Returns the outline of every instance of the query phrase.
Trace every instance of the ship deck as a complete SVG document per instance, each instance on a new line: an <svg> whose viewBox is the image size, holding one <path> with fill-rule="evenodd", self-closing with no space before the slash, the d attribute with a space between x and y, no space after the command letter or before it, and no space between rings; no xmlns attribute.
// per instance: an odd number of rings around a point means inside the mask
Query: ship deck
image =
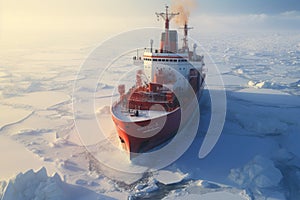
<svg viewBox="0 0 300 200"><path fill-rule="evenodd" d="M141 121L150 120L154 118L156 118L164 116L170 113L175 111L176 109L170 112L165 111L151 110L138 110L139 114L137 117L134 112L136 110L127 110L119 104L115 104L114 106L113 104L112 111L113 115L122 121L127 122L137 122Z"/></svg>

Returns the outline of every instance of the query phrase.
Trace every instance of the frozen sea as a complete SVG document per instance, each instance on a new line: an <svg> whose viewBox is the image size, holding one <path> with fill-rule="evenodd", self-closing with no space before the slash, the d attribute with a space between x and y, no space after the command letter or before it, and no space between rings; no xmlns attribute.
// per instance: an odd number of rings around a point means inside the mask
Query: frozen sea
<svg viewBox="0 0 300 200"><path fill-rule="evenodd" d="M136 53L134 49L148 46L149 36L158 31L149 29L143 37L136 37L133 43L125 39L128 34L101 42L94 41L79 45L67 45L40 47L26 47L22 48L2 47L0 53L0 158L1 162L0 175L0 197L5 200L26 199L209 199L239 199L295 200L300 199L300 50L300 32L203 33L191 32L193 40L199 43L198 53L205 55L207 71L207 85L200 102L200 121L197 135L182 156L158 170L149 169L127 160L125 153L119 152L114 128L110 118L109 109L111 102L117 98L116 87L121 79L129 87L132 83L132 74L137 68L132 64L131 57ZM226 116L221 136L212 151L205 157L200 159L198 154L211 121L211 111L212 103L210 94L224 88L226 92ZM221 77L224 83L224 87L216 79ZM219 71L211 70L211 66L216 66Z"/></svg>

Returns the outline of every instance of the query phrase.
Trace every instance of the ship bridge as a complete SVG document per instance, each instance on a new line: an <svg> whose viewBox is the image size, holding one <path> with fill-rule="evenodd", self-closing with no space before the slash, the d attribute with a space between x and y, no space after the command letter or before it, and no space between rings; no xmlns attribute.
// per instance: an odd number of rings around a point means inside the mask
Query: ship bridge
<svg viewBox="0 0 300 200"><path fill-rule="evenodd" d="M169 64L169 63L188 62L188 54L184 53L180 54L174 53L158 53L158 50L154 51L156 52L146 51L145 50L144 55L143 57L144 61L161 62L165 62Z"/></svg>

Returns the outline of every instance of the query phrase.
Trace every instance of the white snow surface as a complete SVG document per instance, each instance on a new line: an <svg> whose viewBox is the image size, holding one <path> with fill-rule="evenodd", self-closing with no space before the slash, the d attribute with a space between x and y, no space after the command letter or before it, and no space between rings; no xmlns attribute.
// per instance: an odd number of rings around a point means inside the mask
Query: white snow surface
<svg viewBox="0 0 300 200"><path fill-rule="evenodd" d="M72 47L63 46L43 48L5 49L0 51L0 197L5 200L32 199L138 199L146 198L159 199L256 199L279 200L284 199L293 200L300 199L300 150L299 146L300 136L300 50L299 42L300 32L260 33L212 33L200 34L191 32L195 40L199 40L204 54L210 82L209 88L217 90L221 87L213 82L217 75L209 70L211 64L217 64L225 85L227 98L226 120L220 139L210 154L202 160L197 157L210 120L210 102L209 91L205 89L200 103L201 115L199 131L189 149L177 160L169 166L159 170L141 174L118 171L96 160L91 149L96 151L98 156L111 160L118 165L123 165L132 169L139 169L141 166L129 162L125 152L116 153L120 148L109 110L111 103L118 98L117 87L120 81L128 88L134 84L134 73L136 69L131 63L131 57L137 53L123 55L113 62L111 68L104 70L107 64L113 59L111 56L101 57L92 54L86 64L88 68L79 68L94 47L94 42L80 46ZM106 53L131 51L133 43L126 41L130 47L117 48L118 41L102 43ZM148 39L141 38L142 42L135 40L139 48L147 46ZM80 108L74 108L76 104L80 104ZM94 80L97 84L90 86ZM48 176L47 172L56 175Z"/></svg>
<svg viewBox="0 0 300 200"><path fill-rule="evenodd" d="M32 112L28 110L17 108L16 108L9 106L4 105L0 105L0 111L1 109L0 118L0 129L2 129L4 125L5 126L6 126L10 124L16 123L24 119L29 116ZM7 113L10 113L8 116Z"/></svg>
<svg viewBox="0 0 300 200"><path fill-rule="evenodd" d="M189 194L181 196L179 195L181 194L172 195L165 197L164 200L187 200L185 199L194 200L200 200L198 199L205 200L211 200L215 199L215 200L219 199L226 200L249 200L249 198L247 197L242 197L242 196L238 194L234 194L227 192L221 191L223 192L217 192L209 193L201 195L197 194Z"/></svg>
<svg viewBox="0 0 300 200"><path fill-rule="evenodd" d="M21 106L23 105L32 107L36 109L46 109L54 105L61 103L70 99L71 98L67 95L61 92L49 91L51 92L45 91L41 92L37 92L27 93L21 96L8 98L3 100L4 105L5 104L17 106Z"/></svg>
<svg viewBox="0 0 300 200"><path fill-rule="evenodd" d="M51 164L47 163L45 163L34 153L30 151L23 145L16 142L16 141L1 135L0 136L0 154L1 164L0 177L3 179L7 179L11 177L14 173L19 172L24 172L28 170L29 169L37 169L41 167L39 166L43 166L47 167L48 171L52 173L56 171L55 166Z"/></svg>

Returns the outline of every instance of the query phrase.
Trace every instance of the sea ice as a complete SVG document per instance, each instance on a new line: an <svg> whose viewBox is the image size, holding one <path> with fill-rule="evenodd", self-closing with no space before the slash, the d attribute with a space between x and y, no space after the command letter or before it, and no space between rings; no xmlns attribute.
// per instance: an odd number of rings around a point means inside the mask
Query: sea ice
<svg viewBox="0 0 300 200"><path fill-rule="evenodd" d="M18 122L19 122L23 120L27 117L32 113L32 111L20 108L15 108L11 106L4 105L0 105L0 111L1 109L0 116L0 130L5 126ZM6 114L9 113L9 115Z"/></svg>
<svg viewBox="0 0 300 200"><path fill-rule="evenodd" d="M174 184L182 181L189 175L187 174L183 174L182 172L176 171L175 172L164 170L160 170L156 172L154 172L153 177L158 181L166 185L170 184Z"/></svg>
<svg viewBox="0 0 300 200"><path fill-rule="evenodd" d="M252 191L257 191L263 193L263 190L267 188L273 188L277 187L283 177L279 169L275 167L273 161L269 159L259 155L260 156L255 156L252 161L251 161L242 168L236 169L232 169L230 173L229 178L239 185L244 188L250 189L250 187Z"/></svg>
<svg viewBox="0 0 300 200"><path fill-rule="evenodd" d="M78 200L99 199L112 199L110 198L96 193L92 191L82 187L68 184L62 181L59 175L55 174L52 176L48 176L45 168L41 168L39 171L35 172L32 170L30 170L25 173L20 173L14 178L10 179L3 193L2 200L39 200L43 199L52 200L58 200L56 199L65 200L74 199Z"/></svg>

